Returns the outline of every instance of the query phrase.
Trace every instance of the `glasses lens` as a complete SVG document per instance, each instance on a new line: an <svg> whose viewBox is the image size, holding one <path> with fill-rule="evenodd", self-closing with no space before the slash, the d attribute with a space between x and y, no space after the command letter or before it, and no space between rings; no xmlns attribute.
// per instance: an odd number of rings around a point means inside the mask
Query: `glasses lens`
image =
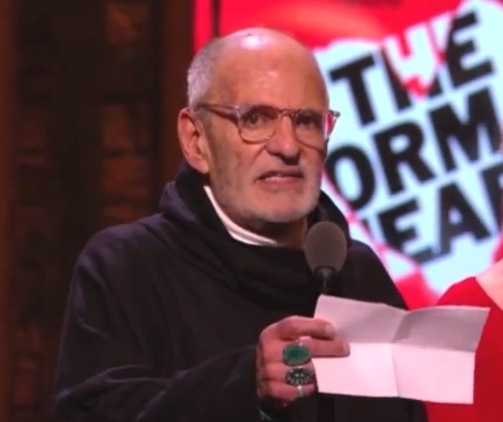
<svg viewBox="0 0 503 422"><path fill-rule="evenodd" d="M271 136L275 129L278 121L278 114L275 108L265 105L251 105L253 106L248 106L241 110L240 117L241 136L246 140L252 142L259 142L264 140Z"/></svg>
<svg viewBox="0 0 503 422"><path fill-rule="evenodd" d="M295 128L298 139L304 142L314 144L319 144L324 142L329 137L329 122L326 120L330 113L313 110L301 110L296 114L295 121Z"/></svg>
<svg viewBox="0 0 503 422"><path fill-rule="evenodd" d="M338 118L340 114L339 112L335 112L330 110L325 113L325 119L324 117L325 122L325 126L326 140L330 136L336 124Z"/></svg>
<svg viewBox="0 0 503 422"><path fill-rule="evenodd" d="M242 138L249 142L263 142L273 135L279 123L279 111L274 107L260 104L243 106L240 110L239 117L239 126ZM296 135L300 141L314 145L323 144L329 137L335 125L338 114L329 110L323 111L308 109L302 109L290 114Z"/></svg>

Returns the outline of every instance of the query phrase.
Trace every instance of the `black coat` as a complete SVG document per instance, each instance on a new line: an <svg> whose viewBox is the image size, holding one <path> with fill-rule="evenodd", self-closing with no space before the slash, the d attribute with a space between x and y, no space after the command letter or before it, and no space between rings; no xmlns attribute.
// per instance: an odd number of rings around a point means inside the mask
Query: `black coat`
<svg viewBox="0 0 503 422"><path fill-rule="evenodd" d="M88 243L78 259L71 282L57 368L54 417L57 422L220 422L225 421L258 422L255 376L255 345L261 331L268 325L288 315L313 315L319 288L310 275L302 251L242 244L230 237L215 213L203 190L201 178L192 170L185 168L174 183L167 184L161 202L162 213L135 222L107 229L94 236ZM286 420L298 422L333 422L327 413L334 412L337 422L363 421L408 422L425 420L422 405L408 400L333 396L322 398L314 396L296 402L285 416ZM331 292L341 296L405 307L404 303L383 266L368 246L348 238L350 244L348 258ZM319 206L310 217L310 223L322 219L332 219L348 233L347 222L326 196L322 195Z"/></svg>

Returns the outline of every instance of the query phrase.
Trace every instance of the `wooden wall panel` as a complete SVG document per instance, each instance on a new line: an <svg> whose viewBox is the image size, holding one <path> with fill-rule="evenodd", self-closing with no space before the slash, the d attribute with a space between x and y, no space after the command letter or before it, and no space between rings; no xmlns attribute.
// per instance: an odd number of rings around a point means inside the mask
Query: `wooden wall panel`
<svg viewBox="0 0 503 422"><path fill-rule="evenodd" d="M10 324L9 301L10 269L10 238L11 216L12 181L11 167L13 140L13 118L14 102L13 79L15 67L14 46L14 39L12 29L12 21L13 17L11 0L0 0L0 421L7 421L10 374Z"/></svg>
<svg viewBox="0 0 503 422"><path fill-rule="evenodd" d="M54 83L54 61L55 51L47 4L33 0L17 1L17 18L14 22L16 33L16 46L19 59L16 75L16 97L18 105L14 121L16 137L13 147L13 165L16 195L12 208L11 273L9 300L11 304L11 336L10 341L12 352L10 366L12 373L9 392L8 422L34 421L41 417L47 405L47 393L44 388L44 372L47 346L45 332L47 313L54 309L46 297L46 286L56 275L56 264L54 260L55 228L51 221L51 196L53 178L48 147L50 108Z"/></svg>
<svg viewBox="0 0 503 422"><path fill-rule="evenodd" d="M152 212L155 204L153 187L156 174L157 136L158 114L157 65L159 52L155 24L157 2L152 0L107 0L107 42L109 54L107 61L106 100L103 110L103 169L102 188L103 192L102 217L102 226L123 223L146 215Z"/></svg>
<svg viewBox="0 0 503 422"><path fill-rule="evenodd" d="M178 111L186 105L186 71L193 54L193 21L194 17L192 1L177 1L163 0L161 12L162 21L160 37L161 41L160 85L161 101L160 148L159 152L161 161L159 179L162 182L170 180L174 177L181 162L182 156L177 137L176 123Z"/></svg>
<svg viewBox="0 0 503 422"><path fill-rule="evenodd" d="M18 0L16 18L6 9L13 0L0 0L0 63L3 71L0 75L0 244L0 421L17 422L47 421L49 417L50 397L62 318L71 271L77 255L88 238L101 227L133 220L156 211L162 185L175 174L180 155L176 138L176 113L185 102L185 71L192 52L191 2L163 0ZM11 26L15 36L4 36Z"/></svg>
<svg viewBox="0 0 503 422"><path fill-rule="evenodd" d="M96 166L101 139L100 110L104 61L104 13L100 2L50 0L46 2L25 0L18 3L17 36L20 62L17 80L19 108L16 118L16 136L13 165L18 195L13 205L12 264L12 276L9 299L12 304L11 344L13 350L11 362L12 378L9 394L9 422L47 421L53 373L53 368L67 283L76 252L96 225L100 196L95 188L100 182L100 165Z"/></svg>

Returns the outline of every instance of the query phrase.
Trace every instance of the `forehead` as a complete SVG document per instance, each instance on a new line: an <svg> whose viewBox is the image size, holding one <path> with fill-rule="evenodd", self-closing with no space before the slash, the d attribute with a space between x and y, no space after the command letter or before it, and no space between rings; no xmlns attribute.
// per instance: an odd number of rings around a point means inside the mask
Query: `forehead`
<svg viewBox="0 0 503 422"><path fill-rule="evenodd" d="M217 92L221 93L221 100L234 103L257 102L272 104L281 107L327 107L326 92L323 80L314 58L306 51L299 47L270 45L265 46L254 40L249 40L247 44L227 51L220 62L216 72L216 82Z"/></svg>

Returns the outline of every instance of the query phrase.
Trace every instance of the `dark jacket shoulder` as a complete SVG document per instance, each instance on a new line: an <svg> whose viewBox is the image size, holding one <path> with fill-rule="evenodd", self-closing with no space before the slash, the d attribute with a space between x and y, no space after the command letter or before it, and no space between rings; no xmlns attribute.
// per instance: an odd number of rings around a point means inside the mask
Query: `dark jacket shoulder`
<svg viewBox="0 0 503 422"><path fill-rule="evenodd" d="M341 271L342 295L351 298L368 301L386 303L390 305L402 308L406 308L405 302L398 289L381 260L373 249L365 243L355 239L351 239L348 252L348 257Z"/></svg>

